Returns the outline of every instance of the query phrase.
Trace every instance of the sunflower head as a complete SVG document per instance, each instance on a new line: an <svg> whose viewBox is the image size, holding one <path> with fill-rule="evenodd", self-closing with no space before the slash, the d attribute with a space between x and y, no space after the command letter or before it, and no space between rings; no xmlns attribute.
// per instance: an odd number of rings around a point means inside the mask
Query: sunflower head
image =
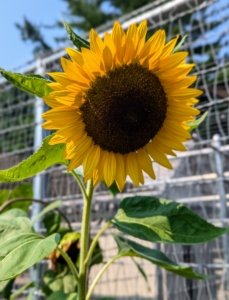
<svg viewBox="0 0 229 300"><path fill-rule="evenodd" d="M43 99L52 109L42 115L46 122L42 125L46 129L58 130L50 142L51 145L62 143L66 144L64 158L70 159L69 171L83 165L85 180L92 178L95 185L103 179L109 187L115 180L121 191L128 175L135 185L144 184L143 170L152 178L155 178L152 164L152 160L165 167L173 168L165 155L175 155L174 150L184 151L183 142L190 138L188 122L193 121L195 116L200 112L192 106L197 102L196 98L203 92L189 87L195 82L196 76L186 77L194 65L185 63L187 52L172 53L177 41L177 37L167 43L165 41L165 32L161 29L145 42L147 27L145 20L138 27L134 24L125 32L117 21L114 25L111 34L106 32L103 39L92 29L90 33L90 49L81 48L81 52L73 49L67 48L66 50L71 60L61 59L62 66L64 72L48 74L56 81L48 85L54 90Z"/></svg>

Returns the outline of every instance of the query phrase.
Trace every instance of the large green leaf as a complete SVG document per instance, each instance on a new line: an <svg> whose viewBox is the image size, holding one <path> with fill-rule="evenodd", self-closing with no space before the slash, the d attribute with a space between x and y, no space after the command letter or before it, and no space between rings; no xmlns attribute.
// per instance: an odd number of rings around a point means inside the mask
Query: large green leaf
<svg viewBox="0 0 229 300"><path fill-rule="evenodd" d="M49 300L77 300L77 294L75 293L69 293L67 294L62 291L57 291L53 293L46 299Z"/></svg>
<svg viewBox="0 0 229 300"><path fill-rule="evenodd" d="M190 132L194 130L196 128L204 121L208 114L207 110L201 117L193 121L188 123L188 124L190 127L188 131Z"/></svg>
<svg viewBox="0 0 229 300"><path fill-rule="evenodd" d="M9 169L0 171L0 182L11 182L20 181L33 176L55 164L65 164L68 162L62 158L63 151L65 146L64 144L55 145L51 146L47 144L53 136L52 134L44 139L41 147L31 156L27 159L23 161L19 164Z"/></svg>
<svg viewBox="0 0 229 300"><path fill-rule="evenodd" d="M81 51L81 47L88 48L89 50L90 46L90 43L86 40L77 35L72 29L70 25L64 20L63 21L64 26L69 38L74 45Z"/></svg>
<svg viewBox="0 0 229 300"><path fill-rule="evenodd" d="M137 257L145 259L156 265L157 265L167 270L183 277L194 279L205 279L209 277L207 276L198 274L193 271L191 267L183 266L179 265L171 260L164 254L160 251L153 249L148 248L129 240L129 239L122 237L119 235L114 234L114 237L118 247L118 252L119 250L117 257L123 257L128 256L133 257Z"/></svg>
<svg viewBox="0 0 229 300"><path fill-rule="evenodd" d="M33 228L29 219L25 217L18 216L13 218L6 218L9 217L11 210L0 216L0 281L8 280L15 277L42 259L51 253L55 249L59 242L59 235L55 234L46 238L43 237L35 232ZM15 210L19 211L18 209Z"/></svg>
<svg viewBox="0 0 229 300"><path fill-rule="evenodd" d="M76 291L77 287L77 283L74 277L74 276L68 268L66 268L60 273L56 273L55 271L51 270L49 270L45 271L43 280L46 286L46 290L48 288L49 290L53 292L58 291L62 291L65 293L73 293Z"/></svg>
<svg viewBox="0 0 229 300"><path fill-rule="evenodd" d="M53 90L46 84L51 83L51 81L46 79L43 77L39 75L30 74L24 75L17 73L13 73L0 68L0 73L11 83L20 89L33 95L40 97L40 98L49 94Z"/></svg>
<svg viewBox="0 0 229 300"><path fill-rule="evenodd" d="M0 220L8 220L20 217L27 217L27 215L25 211L21 209L17 208L13 208L5 212L0 215Z"/></svg>
<svg viewBox="0 0 229 300"><path fill-rule="evenodd" d="M112 222L116 228L125 233L141 239L153 242L159 242L175 244L191 244L207 242L229 231L229 228L224 228L216 227L200 217L192 211L181 204L175 202L170 200L160 199L148 196L135 196L126 198L121 201L120 206L117 213L113 219Z"/></svg>

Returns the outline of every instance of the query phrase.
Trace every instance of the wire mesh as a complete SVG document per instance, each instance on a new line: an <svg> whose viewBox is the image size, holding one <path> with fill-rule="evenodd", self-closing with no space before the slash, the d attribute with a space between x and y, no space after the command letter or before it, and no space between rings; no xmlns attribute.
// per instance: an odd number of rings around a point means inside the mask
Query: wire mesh
<svg viewBox="0 0 229 300"><path fill-rule="evenodd" d="M229 117L228 102L229 98L228 75L229 60L228 49L228 39L229 24L228 20L229 0L192 0L188 1L176 0L172 1L158 0L121 18L120 21L126 29L130 23L139 22L144 19L148 19L149 34L160 28L166 29L168 40L179 34L183 36L188 33L187 41L181 49L189 52L190 56L189 61L195 63L193 74L199 75L195 86L204 91L197 106L202 113L208 110L208 115L205 121L193 134L193 140L187 143L187 152L178 154L177 158L170 158L175 169L169 170L154 164L157 180L153 181L146 177L144 186L137 189L128 181L122 194L118 194L115 201L102 184L96 188L92 210L92 235L99 228L104 219L110 219L115 213L121 198L138 194L155 196L175 200L186 205L208 221L216 225L228 224L227 210L227 200L229 196L228 142L229 136ZM131 259L119 260L104 274L94 292L94 300L107 295L112 296L116 299L192 300L204 300L229 299L228 288L229 283L228 276L229 267L228 254L228 247L225 243L225 238L219 238L203 245L189 246L154 245L148 243L143 243L150 247L159 249L166 253L170 258L177 262L192 266L197 272L213 276L204 282L182 278L154 266L146 261L138 260L148 277L148 286ZM34 146L34 119L35 99L2 80L0 84L0 163L1 169L6 169L18 163L33 153ZM54 166L42 173L42 187L45 201L63 199L63 210L76 230L80 228L82 205L82 199L79 188L75 184L74 178L66 174L64 168L60 166ZM64 55L64 51L60 50L50 56L41 58L47 72L60 70L59 58ZM106 234L101 239L101 244L106 262L117 250L113 238ZM16 289L28 279L28 272L17 280ZM212 139L215 134L220 134L220 148L215 147ZM110 30L112 24L108 23L97 29L101 34L106 30ZM15 187L15 183L0 183L0 189ZM35 73L36 69L34 61L24 72ZM90 280L92 280L101 265L92 267ZM217 154L220 154L220 174L216 159ZM222 214L222 204L224 200L226 213ZM43 265L48 264L44 260Z"/></svg>

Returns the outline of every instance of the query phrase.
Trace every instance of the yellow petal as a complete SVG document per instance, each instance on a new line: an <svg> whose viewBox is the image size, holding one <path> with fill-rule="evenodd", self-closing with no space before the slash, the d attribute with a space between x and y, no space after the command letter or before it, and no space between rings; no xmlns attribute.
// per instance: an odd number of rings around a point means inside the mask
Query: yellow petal
<svg viewBox="0 0 229 300"><path fill-rule="evenodd" d="M194 98L201 95L203 92L199 90L192 88L189 88L185 89L176 89L172 90L169 92L169 96L174 98L178 100L185 100L189 98Z"/></svg>
<svg viewBox="0 0 229 300"><path fill-rule="evenodd" d="M115 154L112 152L104 151L104 157L105 155L104 162L104 179L106 183L107 186L109 187L114 181L116 173L116 161Z"/></svg>
<svg viewBox="0 0 229 300"><path fill-rule="evenodd" d="M59 102L50 94L52 94L51 92L48 96L44 96L43 99L46 104L51 108L56 108L60 106L61 106L63 105Z"/></svg>
<svg viewBox="0 0 229 300"><path fill-rule="evenodd" d="M114 27L113 27L111 36L113 40L116 51L116 55L117 61L118 62L121 64L123 63L123 59L125 54L126 40L125 33L121 26L118 22L115 22Z"/></svg>
<svg viewBox="0 0 229 300"><path fill-rule="evenodd" d="M138 52L140 52L145 43L145 39L147 32L147 21L145 20L141 22L138 27L137 30L139 42L138 43Z"/></svg>
<svg viewBox="0 0 229 300"><path fill-rule="evenodd" d="M143 149L138 150L137 156L140 167L153 179L157 178L155 176L155 174L153 168L152 162L147 153L145 149L141 148Z"/></svg>
<svg viewBox="0 0 229 300"><path fill-rule="evenodd" d="M89 36L90 42L90 49L96 53L96 54L100 56L104 47L103 41L102 40L95 30L91 28Z"/></svg>
<svg viewBox="0 0 229 300"><path fill-rule="evenodd" d="M83 60L82 53L74 49L70 48L67 48L65 49L72 61L79 65L79 66L83 66L83 62L84 64Z"/></svg>
<svg viewBox="0 0 229 300"><path fill-rule="evenodd" d="M159 151L160 147L160 144L156 145L152 142L153 143L148 143L146 146L147 151L153 159L154 161L163 166L169 169L172 169L172 166L168 159L164 153Z"/></svg>
<svg viewBox="0 0 229 300"><path fill-rule="evenodd" d="M124 156L122 154L116 153L115 156L116 156L116 160L117 164L116 171L115 180L119 190L121 192L123 188L126 181L126 173L125 169Z"/></svg>
<svg viewBox="0 0 229 300"><path fill-rule="evenodd" d="M105 151L101 150L100 153L100 159L98 165L96 169L94 169L93 174L93 185L96 186L104 177L104 173L103 168L104 170L105 155Z"/></svg>
<svg viewBox="0 0 229 300"><path fill-rule="evenodd" d="M105 31L104 38L104 44L105 48L107 46L110 50L112 54L113 57L114 55L116 50L115 47L113 40L110 34L106 32Z"/></svg>
<svg viewBox="0 0 229 300"><path fill-rule="evenodd" d="M179 37L179 35L177 35L177 37L173 39L165 45L162 51L162 55L161 55L160 59L162 59L170 55L172 52L176 44Z"/></svg>
<svg viewBox="0 0 229 300"><path fill-rule="evenodd" d="M57 131L57 134L64 137L70 137L74 138L75 141L77 135L77 138L85 133L85 125L82 121L78 121L77 123L77 119L73 122L68 124Z"/></svg>
<svg viewBox="0 0 229 300"><path fill-rule="evenodd" d="M175 80L171 82L171 80L163 80L163 85L164 89L166 92L167 93L171 91L173 91L177 89L183 89L188 87L194 83L196 81L197 77L198 76L192 76L185 78L175 81Z"/></svg>
<svg viewBox="0 0 229 300"><path fill-rule="evenodd" d="M49 145L53 145L57 144L66 143L67 139L67 137L60 136L56 134L55 134L53 138L49 141Z"/></svg>
<svg viewBox="0 0 229 300"><path fill-rule="evenodd" d="M70 85L74 83L74 81L70 80L66 74L65 73L55 72L48 72L50 73L46 73L59 83L63 86L63 88L64 90L64 87Z"/></svg>
<svg viewBox="0 0 229 300"><path fill-rule="evenodd" d="M88 151L87 156L85 156L83 163L84 175L86 176L90 173L97 167L100 157L100 148L97 144L96 146L90 147L92 148Z"/></svg>
<svg viewBox="0 0 229 300"><path fill-rule="evenodd" d="M105 46L103 50L103 58L105 69L106 71L110 71L112 69L113 63L113 59L111 51L108 46Z"/></svg>
<svg viewBox="0 0 229 300"><path fill-rule="evenodd" d="M77 83L87 87L89 83L89 82L88 78L84 77L78 70L77 65L70 61L62 57L61 60L61 64L64 71L68 77L70 79Z"/></svg>
<svg viewBox="0 0 229 300"><path fill-rule="evenodd" d="M126 168L127 174L128 174L135 185L136 186L138 187L139 185L139 176L138 165L137 154L134 152L132 152L127 155Z"/></svg>
<svg viewBox="0 0 229 300"><path fill-rule="evenodd" d="M155 73L159 75L162 73L166 72L167 70L171 70L177 67L182 64L185 58L187 57L188 53L189 52L178 52L180 53L176 53L162 59L160 59L157 65L157 73Z"/></svg>

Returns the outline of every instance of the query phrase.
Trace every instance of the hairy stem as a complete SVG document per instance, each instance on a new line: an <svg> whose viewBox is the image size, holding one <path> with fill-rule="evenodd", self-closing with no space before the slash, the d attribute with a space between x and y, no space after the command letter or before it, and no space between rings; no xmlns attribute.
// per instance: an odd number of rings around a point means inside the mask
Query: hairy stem
<svg viewBox="0 0 229 300"><path fill-rule="evenodd" d="M84 197L84 205L82 223L81 233L80 246L80 262L79 283L79 300L85 300L86 296L87 284L87 265L85 262L86 256L87 258L89 240L90 218L91 206L93 191L93 183L92 178L88 183L87 187L86 194Z"/></svg>
<svg viewBox="0 0 229 300"><path fill-rule="evenodd" d="M88 197L87 192L83 183L80 176L73 170L71 172L72 174L75 178L77 182L78 183L83 195L84 199L88 199L86 198Z"/></svg>

